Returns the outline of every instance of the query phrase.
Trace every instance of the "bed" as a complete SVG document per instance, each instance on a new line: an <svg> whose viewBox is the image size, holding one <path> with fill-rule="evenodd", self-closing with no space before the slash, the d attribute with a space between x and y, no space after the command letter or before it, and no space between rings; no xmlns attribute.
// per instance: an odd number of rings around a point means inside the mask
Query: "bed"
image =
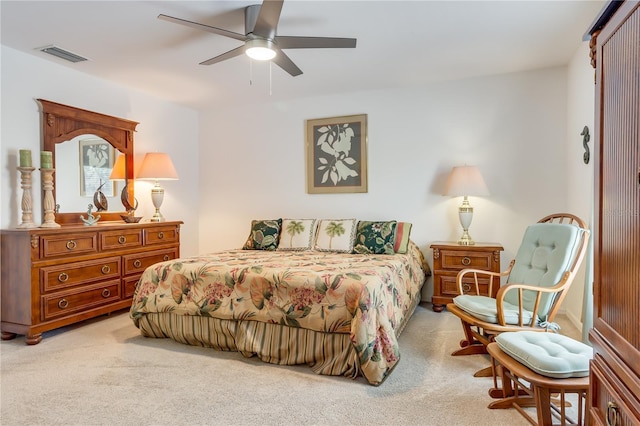
<svg viewBox="0 0 640 426"><path fill-rule="evenodd" d="M398 337L420 301L421 289L429 269L420 250L413 241L408 241L406 253L380 254L367 254L312 250L257 250L235 249L194 257L171 260L153 265L145 270L138 283L129 315L145 337L172 338L186 344L210 347L225 351L237 351L246 357L255 356L266 362L284 365L307 364L315 373L353 377L363 376L372 386L381 384L400 360Z"/></svg>

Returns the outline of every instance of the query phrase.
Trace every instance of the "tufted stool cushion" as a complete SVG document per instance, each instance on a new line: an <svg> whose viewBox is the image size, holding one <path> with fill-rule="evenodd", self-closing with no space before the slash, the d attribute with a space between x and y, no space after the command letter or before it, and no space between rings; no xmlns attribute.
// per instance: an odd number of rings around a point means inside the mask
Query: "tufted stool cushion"
<svg viewBox="0 0 640 426"><path fill-rule="evenodd" d="M501 350L522 364L541 375L554 378L585 377L589 375L589 362L593 355L593 351L591 347L568 337L553 333L526 331L505 332L498 335L495 339Z"/></svg>

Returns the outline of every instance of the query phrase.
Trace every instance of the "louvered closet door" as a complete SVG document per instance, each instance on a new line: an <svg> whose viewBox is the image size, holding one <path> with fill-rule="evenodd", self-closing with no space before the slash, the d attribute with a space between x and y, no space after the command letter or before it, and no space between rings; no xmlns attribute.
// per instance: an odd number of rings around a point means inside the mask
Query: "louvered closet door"
<svg viewBox="0 0 640 426"><path fill-rule="evenodd" d="M615 361L607 360L609 364L632 391L638 391L637 383L628 373L631 369L637 378L640 373L640 123L640 9L637 2L626 2L598 36L596 112L600 114L597 123L596 182L597 219L595 229L594 333L607 343L609 353L624 361L619 366Z"/></svg>

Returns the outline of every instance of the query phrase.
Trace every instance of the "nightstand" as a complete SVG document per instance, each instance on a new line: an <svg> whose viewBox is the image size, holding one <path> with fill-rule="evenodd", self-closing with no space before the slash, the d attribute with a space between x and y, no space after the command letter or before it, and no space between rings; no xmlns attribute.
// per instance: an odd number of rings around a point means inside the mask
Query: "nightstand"
<svg viewBox="0 0 640 426"><path fill-rule="evenodd" d="M434 311L441 312L447 303L451 303L453 298L459 294L456 284L456 278L459 271L468 268L479 269L494 272L500 272L500 253L504 248L498 243L477 243L473 245L460 245L455 242L435 242L430 246L433 250L433 293L432 302ZM479 278L481 294L488 295L489 278ZM463 282L465 293L474 289L472 275ZM500 285L499 280L495 278L491 296L495 297Z"/></svg>

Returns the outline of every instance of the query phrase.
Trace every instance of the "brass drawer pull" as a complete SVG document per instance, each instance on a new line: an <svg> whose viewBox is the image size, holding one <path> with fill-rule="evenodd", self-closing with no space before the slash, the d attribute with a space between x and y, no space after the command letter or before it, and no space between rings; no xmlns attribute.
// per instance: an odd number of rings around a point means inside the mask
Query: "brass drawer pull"
<svg viewBox="0 0 640 426"><path fill-rule="evenodd" d="M58 275L58 281L63 283L67 281L69 279L69 275L68 274L63 272Z"/></svg>
<svg viewBox="0 0 640 426"><path fill-rule="evenodd" d="M163 260L166 261L170 260L170 256L168 255L164 255Z"/></svg>
<svg viewBox="0 0 640 426"><path fill-rule="evenodd" d="M471 260L470 258L465 256L466 257L463 257L461 261L462 265L467 266L471 264Z"/></svg>
<svg viewBox="0 0 640 426"><path fill-rule="evenodd" d="M110 290L108 289L103 289L102 294L102 295L104 298L108 298L111 294Z"/></svg>
<svg viewBox="0 0 640 426"><path fill-rule="evenodd" d="M609 426L615 426L619 425L618 408L617 404L613 401L609 401L607 405L606 421L606 425Z"/></svg>
<svg viewBox="0 0 640 426"><path fill-rule="evenodd" d="M465 283L461 286L463 287L463 291L465 294L469 292L471 289L471 285L467 283Z"/></svg>
<svg viewBox="0 0 640 426"><path fill-rule="evenodd" d="M139 268L140 268L142 264L140 260L135 260L133 263L134 267Z"/></svg>
<svg viewBox="0 0 640 426"><path fill-rule="evenodd" d="M159 233L158 231L157 237L158 235L158 239L162 239L164 238L164 234L161 230Z"/></svg>
<svg viewBox="0 0 640 426"><path fill-rule="evenodd" d="M73 240L71 240L66 243L66 247L68 250L72 250L76 248L77 247L77 243Z"/></svg>
<svg viewBox="0 0 640 426"><path fill-rule="evenodd" d="M110 266L106 265L105 265L103 266L102 266L101 270L103 274L107 274L111 272L111 270Z"/></svg>
<svg viewBox="0 0 640 426"><path fill-rule="evenodd" d="M61 309L67 308L69 304L67 300L63 298L64 299L60 299L58 303L58 307Z"/></svg>
<svg viewBox="0 0 640 426"><path fill-rule="evenodd" d="M125 236L122 235L118 237L118 243L122 244L126 243L127 240Z"/></svg>

